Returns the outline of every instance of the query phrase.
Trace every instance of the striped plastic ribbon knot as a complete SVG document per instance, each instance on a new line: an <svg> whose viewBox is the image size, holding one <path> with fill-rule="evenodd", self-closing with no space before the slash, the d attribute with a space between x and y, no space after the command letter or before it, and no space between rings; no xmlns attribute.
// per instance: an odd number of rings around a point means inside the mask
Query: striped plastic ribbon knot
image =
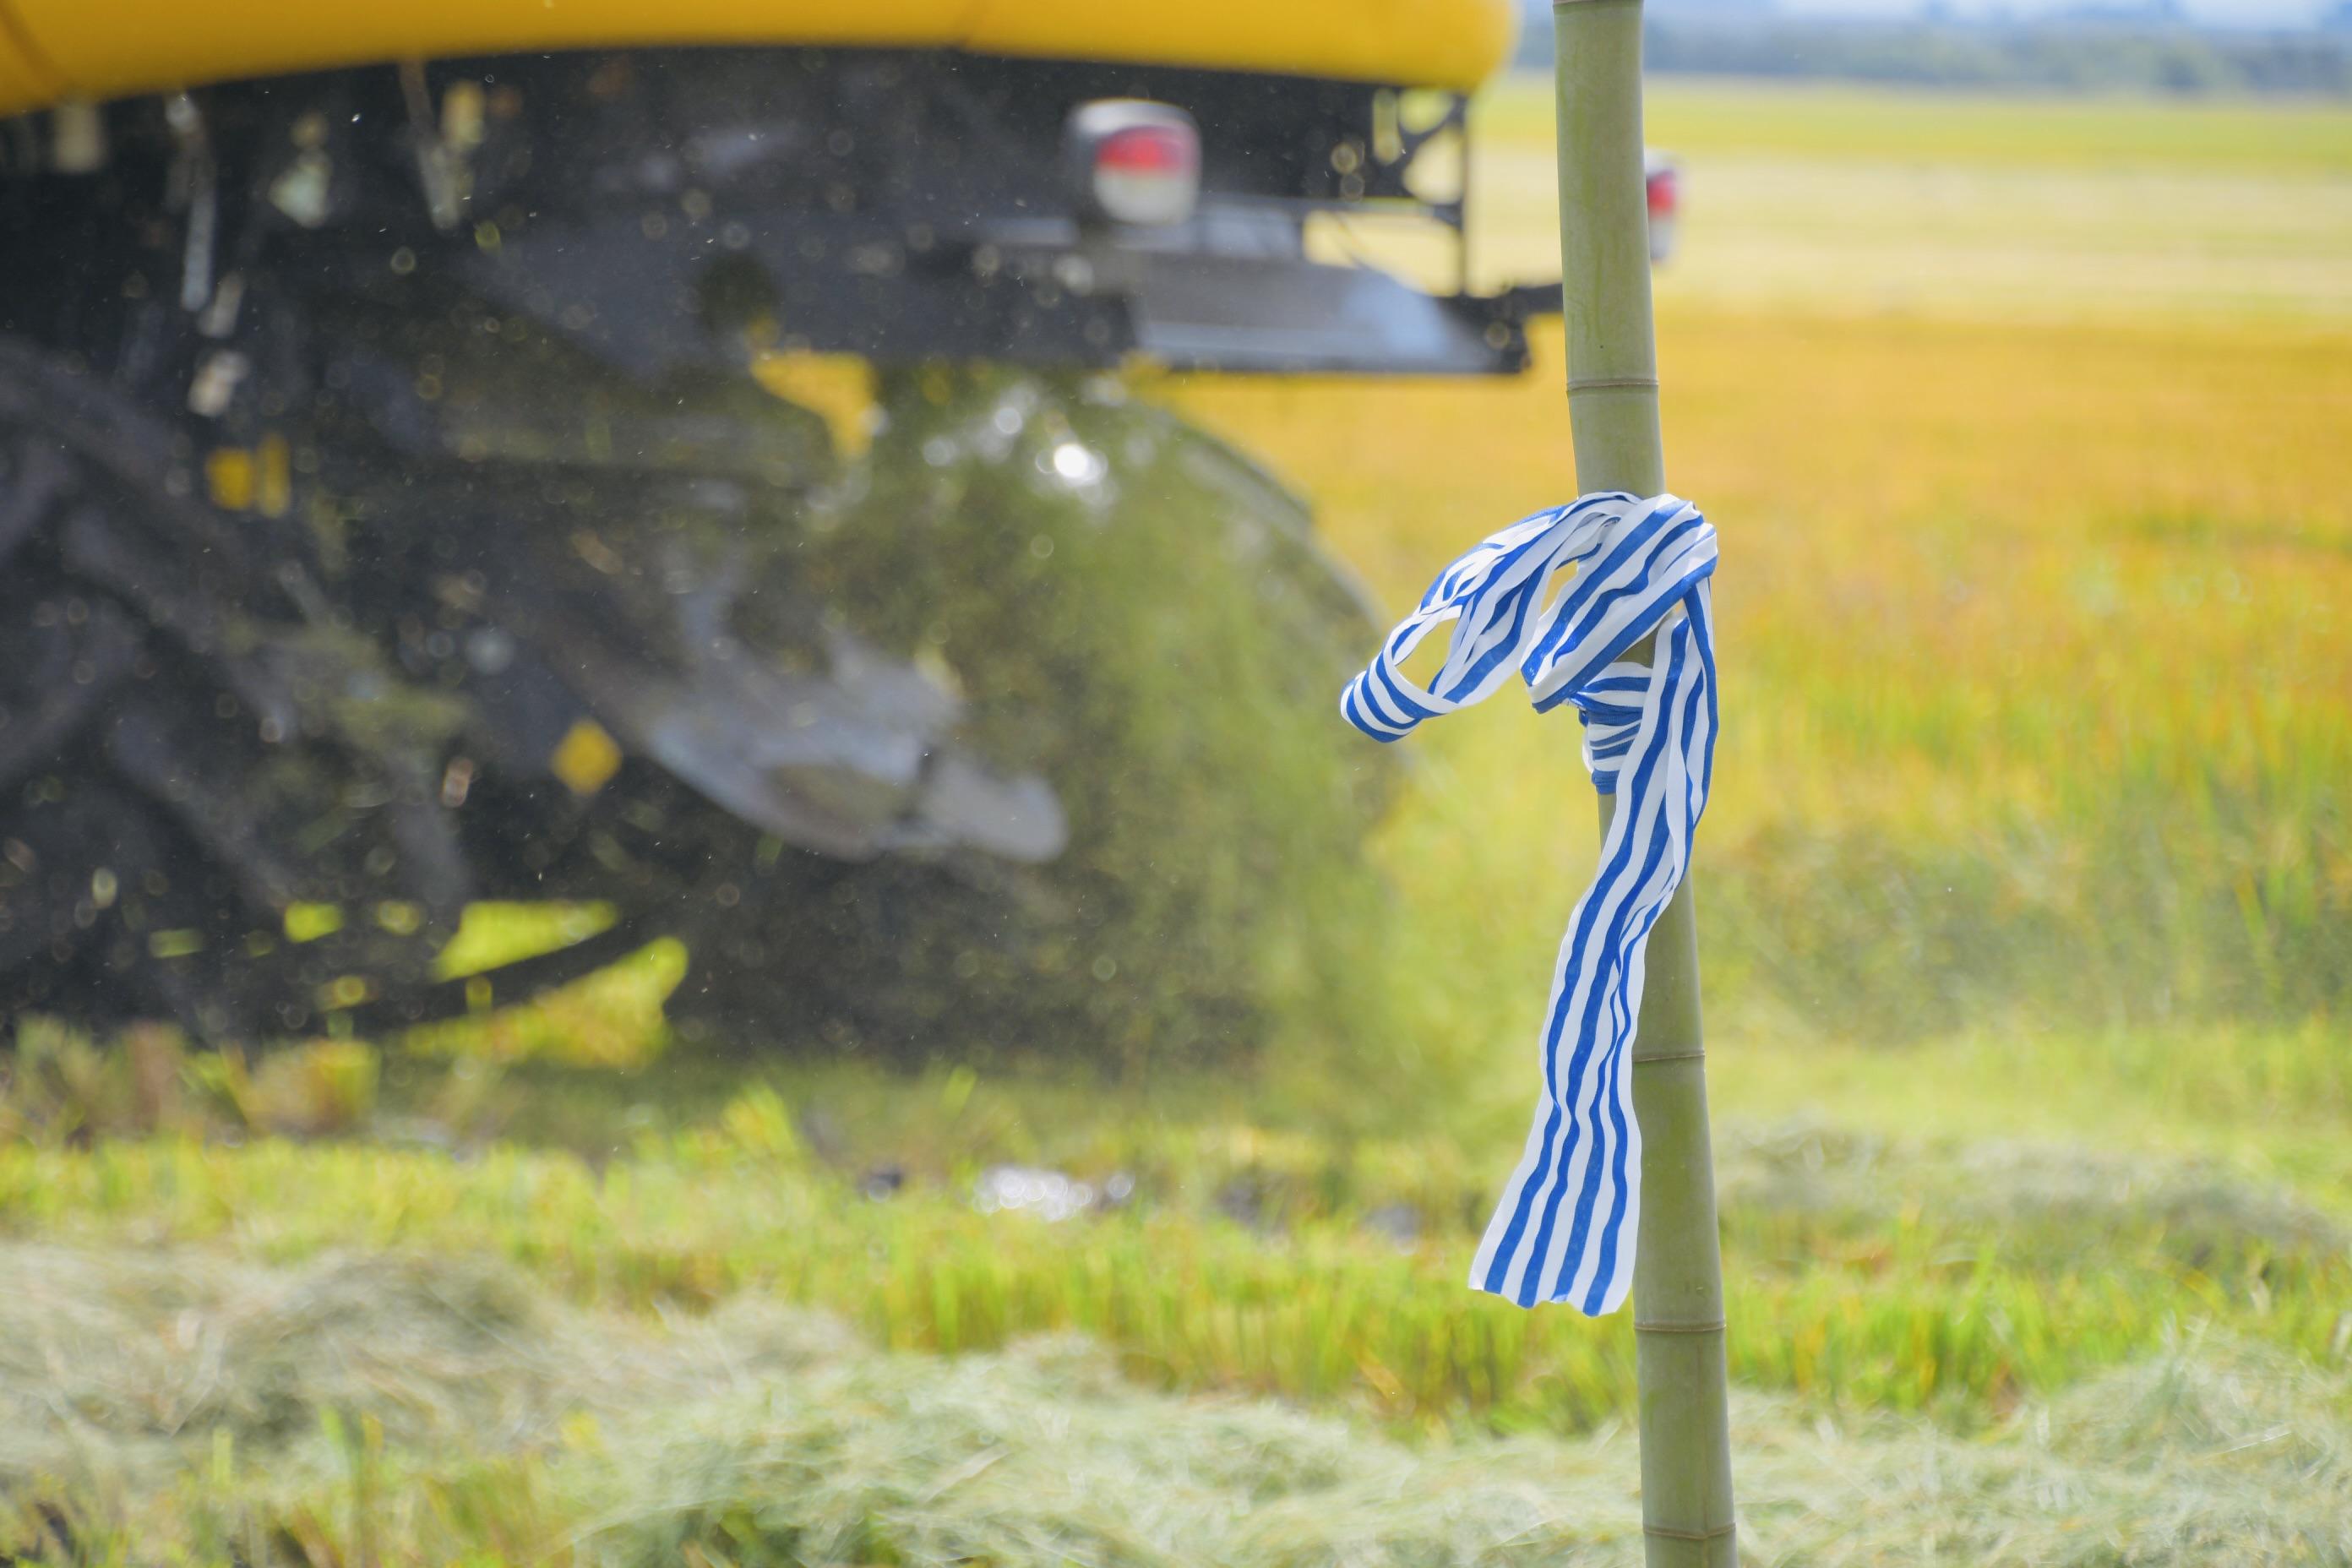
<svg viewBox="0 0 2352 1568"><path fill-rule="evenodd" d="M1640 1131L1633 1111L1629 1056L1641 1005L1647 935L1683 878L1709 785L1717 716L1708 580L1717 565L1716 532L1696 508L1676 497L1599 493L1527 517L1449 564L1341 697L1341 711L1355 727L1382 742L1401 739L1422 721L1486 699L1517 670L1540 712L1573 701L1584 724L1584 759L1598 791L1621 797L1602 842L1594 880L1575 907L1554 971L1541 1049L1544 1086L1525 1150L1479 1247L1468 1283L1526 1306L1564 1300L1594 1316L1615 1310L1630 1288L1639 1206ZM1401 668L1433 626L1456 621L1443 665L1426 690L1406 678ZM1655 633L1652 664L1617 661L1632 646Z"/></svg>

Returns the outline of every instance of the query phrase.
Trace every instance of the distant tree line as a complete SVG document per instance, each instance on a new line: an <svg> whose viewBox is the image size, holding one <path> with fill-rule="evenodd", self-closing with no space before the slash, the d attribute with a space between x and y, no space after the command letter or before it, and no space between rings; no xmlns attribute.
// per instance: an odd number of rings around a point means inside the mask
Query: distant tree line
<svg viewBox="0 0 2352 1568"><path fill-rule="evenodd" d="M1738 13L1651 16L1644 43L1649 67L1655 71L1757 77L1824 78L1956 87L1996 87L2065 91L2138 91L2186 95L2244 93L2352 96L2352 38L2340 32L2234 35L2084 22L2035 26L1987 26L1950 22L1870 23L1801 19ZM1549 64L1551 30L1532 26L1522 32L1521 54L1528 64Z"/></svg>

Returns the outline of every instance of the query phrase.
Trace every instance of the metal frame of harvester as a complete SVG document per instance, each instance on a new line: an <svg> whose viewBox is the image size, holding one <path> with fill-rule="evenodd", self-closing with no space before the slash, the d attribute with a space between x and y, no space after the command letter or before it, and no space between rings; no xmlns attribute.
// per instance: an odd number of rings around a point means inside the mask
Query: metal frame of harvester
<svg viewBox="0 0 2352 1568"><path fill-rule="evenodd" d="M578 547L588 511L699 513L721 538L746 526L726 509L804 490L821 468L779 404L749 409L747 367L778 357L849 355L883 369L934 364L1476 374L1517 371L1544 289L1427 294L1376 268L1317 260L1307 230L1328 214L1410 214L1462 238L1461 201L1417 195L1416 161L1464 130L1461 94L1265 72L876 47L668 48L527 53L341 67L49 109L0 123L0 564L19 567L0 613L0 1002L81 1012L164 1012L215 1037L315 1026L323 1012L369 1028L460 1010L468 989L434 979L429 956L467 900L544 896L601 899L651 918L499 976L499 1001L576 975L665 928L708 862L746 835L847 860L961 845L1017 861L1051 855L1060 828L1034 781L989 778L946 734L947 708L913 682L760 679L697 651L684 620L633 647L616 602L651 565ZM1139 223L1102 204L1101 145L1080 132L1138 104L1187 162L1181 204ZM412 931L345 930L298 951L274 935L278 910L306 901L419 910ZM770 599L767 629L840 668L822 607ZM454 701L486 740L480 774L447 774L432 731ZM750 741L814 704L827 743L769 757ZM361 690L409 692L392 726L353 721ZM299 789L289 757L320 764Z"/></svg>

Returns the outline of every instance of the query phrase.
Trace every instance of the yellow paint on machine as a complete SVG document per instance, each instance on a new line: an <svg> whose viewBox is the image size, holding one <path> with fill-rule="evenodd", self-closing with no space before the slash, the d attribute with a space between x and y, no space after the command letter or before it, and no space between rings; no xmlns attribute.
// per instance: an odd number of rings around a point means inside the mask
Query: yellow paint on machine
<svg viewBox="0 0 2352 1568"><path fill-rule="evenodd" d="M869 362L854 355L773 352L757 355L751 365L753 375L767 391L783 400L814 411L825 421L835 453L851 458L862 457L870 448L877 413L877 374Z"/></svg>
<svg viewBox="0 0 2352 1568"><path fill-rule="evenodd" d="M291 505L291 470L289 445L283 436L273 432L262 437L256 449L255 503L261 514L272 518L284 517Z"/></svg>
<svg viewBox="0 0 2352 1568"><path fill-rule="evenodd" d="M208 454L205 464L207 495L213 505L225 510L242 511L252 506L256 489L255 465L252 452L243 447L220 447Z"/></svg>
<svg viewBox="0 0 2352 1568"><path fill-rule="evenodd" d="M16 25L6 0L0 0L0 112L10 112L51 102L59 98L72 96L41 62L27 35Z"/></svg>
<svg viewBox="0 0 2352 1568"><path fill-rule="evenodd" d="M656 7L638 0L357 0L340 5L295 5L274 0L0 0L0 115L36 108L66 97L111 98L218 81L404 58L665 45L846 46L950 48L1034 58L1142 62L1468 89L1485 79L1508 57L1517 25L1513 0L1191 0L1181 5L1124 5L1097 0L678 0Z"/></svg>
<svg viewBox="0 0 2352 1568"><path fill-rule="evenodd" d="M548 759L551 772L575 795L584 798L596 793L618 771L625 755L611 733L591 718L582 717L571 726Z"/></svg>

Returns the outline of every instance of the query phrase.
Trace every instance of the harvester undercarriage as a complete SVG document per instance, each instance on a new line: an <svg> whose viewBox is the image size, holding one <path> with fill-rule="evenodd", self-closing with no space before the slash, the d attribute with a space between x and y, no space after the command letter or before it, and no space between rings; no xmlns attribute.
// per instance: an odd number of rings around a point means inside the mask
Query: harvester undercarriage
<svg viewBox="0 0 2352 1568"><path fill-rule="evenodd" d="M1121 782L1138 765L1240 766L1187 700L1258 715L1321 702L1366 623L1294 502L1236 454L1085 377L1134 357L1251 369L1509 370L1525 359L1517 303L1423 296L1373 271L1310 264L1299 238L1312 212L1369 200L1404 203L1413 141L1375 89L1180 71L907 55L774 51L551 57L283 79L0 126L0 1005L106 1020L163 1014L216 1039L418 1022L569 979L660 933L684 936L698 967L680 996L744 1027L807 1025L911 1051L946 1014L1003 1045L1034 1039L1046 1016L1152 1015L1188 1050L1247 1026L1250 959L1181 922L1225 920L1223 895L1136 845L1186 829L1179 785ZM1179 229L1121 229L1074 206L1058 141L1075 105L1113 92L1179 105L1233 135L1205 142L1200 208ZM468 904L488 899L594 901L618 914L604 935L464 982L436 959ZM1256 697L1179 679L1169 741L1121 716L1167 662L1116 667L1135 629L1193 610L1264 642L1181 656ZM848 401L818 411L761 389L814 354L855 355ZM1138 558L1187 563L1106 589L1049 578L1124 530ZM1216 849L1275 873L1291 826L1244 798ZM1373 792L1336 752L1298 771L1297 793L1356 823ZM920 596L970 589L988 605L934 614ZM918 586L932 559L964 561L961 578Z"/></svg>

